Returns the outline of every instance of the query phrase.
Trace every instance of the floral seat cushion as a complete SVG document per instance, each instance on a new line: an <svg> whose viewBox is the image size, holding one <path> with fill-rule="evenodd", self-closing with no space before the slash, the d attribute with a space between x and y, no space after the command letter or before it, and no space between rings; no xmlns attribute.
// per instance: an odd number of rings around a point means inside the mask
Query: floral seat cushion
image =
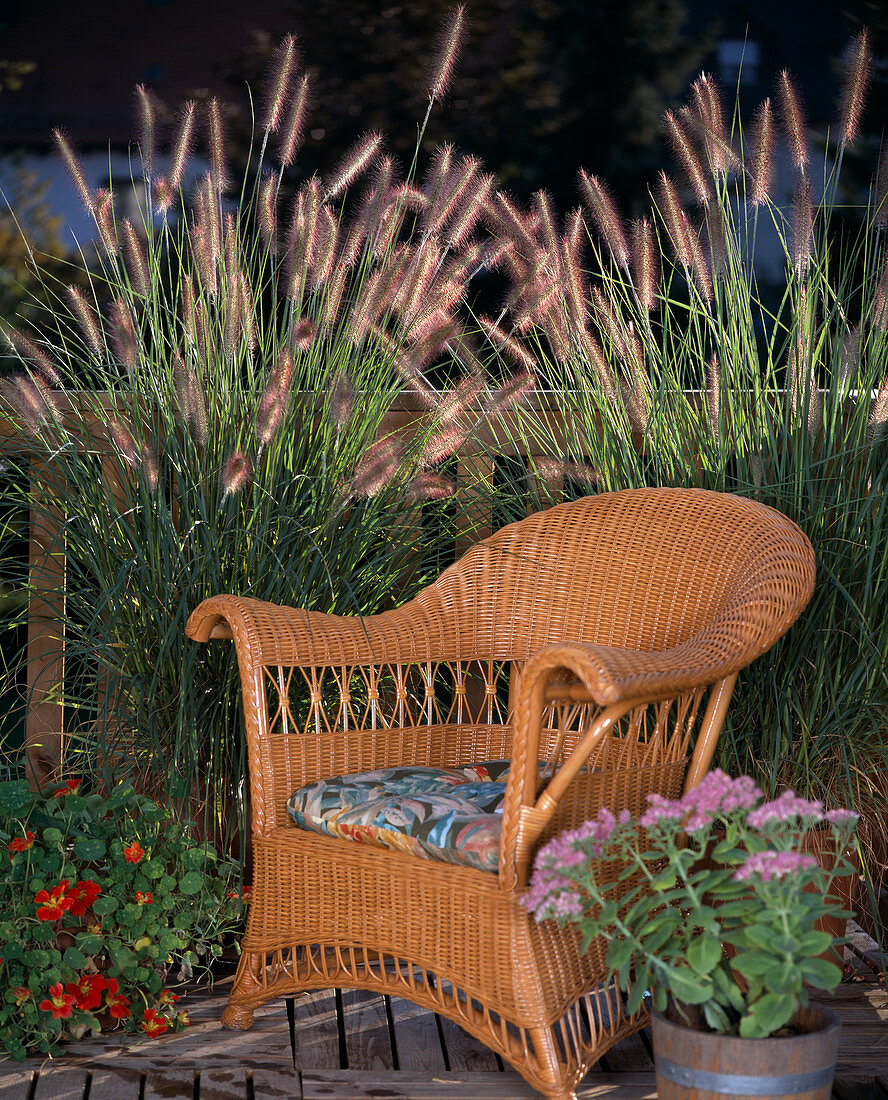
<svg viewBox="0 0 888 1100"><path fill-rule="evenodd" d="M292 795L286 806L298 828L483 870L496 872L498 863L502 808L510 761L489 761L454 769L426 767L392 768L331 778L302 787Z"/></svg>

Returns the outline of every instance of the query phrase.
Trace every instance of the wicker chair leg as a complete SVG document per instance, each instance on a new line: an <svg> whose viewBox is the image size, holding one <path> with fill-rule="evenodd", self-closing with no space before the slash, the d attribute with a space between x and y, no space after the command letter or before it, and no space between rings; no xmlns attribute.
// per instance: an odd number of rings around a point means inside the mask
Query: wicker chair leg
<svg viewBox="0 0 888 1100"><path fill-rule="evenodd" d="M254 1020L254 1014L252 1010L235 1005L229 1004L224 1010L221 1018L222 1026L229 1030L244 1031L248 1030L252 1027Z"/></svg>
<svg viewBox="0 0 888 1100"><path fill-rule="evenodd" d="M573 1067L566 1066L550 1027L530 1029L528 1033L533 1045L532 1061L536 1063L534 1086L540 1090L548 1100L577 1100L574 1083L568 1084L566 1080L568 1070ZM546 1078L553 1083L545 1084Z"/></svg>

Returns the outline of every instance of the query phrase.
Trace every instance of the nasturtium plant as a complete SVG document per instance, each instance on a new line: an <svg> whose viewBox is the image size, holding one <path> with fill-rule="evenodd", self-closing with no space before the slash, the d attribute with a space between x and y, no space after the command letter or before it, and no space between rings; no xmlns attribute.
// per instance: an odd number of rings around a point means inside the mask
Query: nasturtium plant
<svg viewBox="0 0 888 1100"><path fill-rule="evenodd" d="M20 1060L31 1054L57 1055L63 1042L116 1026L151 1038L187 1026L189 1016L176 1008L177 996L165 987L171 973L192 974L195 965L213 960L241 924L246 891L240 889L240 864L196 840L193 827L126 784L115 787L109 793L87 792L83 780L74 777L36 794L21 780L0 783L0 1012L0 1056Z"/></svg>

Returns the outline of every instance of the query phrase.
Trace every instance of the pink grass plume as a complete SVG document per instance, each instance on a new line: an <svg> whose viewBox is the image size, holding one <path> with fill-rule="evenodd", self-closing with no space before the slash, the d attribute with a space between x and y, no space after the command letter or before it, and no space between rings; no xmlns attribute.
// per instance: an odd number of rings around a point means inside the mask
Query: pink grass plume
<svg viewBox="0 0 888 1100"><path fill-rule="evenodd" d="M664 120L667 136L677 161L683 168L690 182L698 203L707 208L711 200L711 191L709 182L705 175L699 154L690 136L680 120L672 111L667 110L664 116Z"/></svg>
<svg viewBox="0 0 888 1100"><path fill-rule="evenodd" d="M220 477L220 482L224 497L235 495L241 492L253 481L253 466L249 456L239 450L235 450L230 453L223 466Z"/></svg>
<svg viewBox="0 0 888 1100"><path fill-rule="evenodd" d="M309 74L303 74L291 96L284 120L278 146L278 157L282 166L286 168L293 164L304 137L305 123L311 106L311 86Z"/></svg>
<svg viewBox="0 0 888 1100"><path fill-rule="evenodd" d="M211 168L210 173L214 187L219 193L223 193L228 187L230 182L228 176L225 148L225 134L220 104L216 97L212 97L207 103L207 122L208 144Z"/></svg>
<svg viewBox="0 0 888 1100"><path fill-rule="evenodd" d="M348 372L344 371L339 371L334 378L331 389L330 398L330 416L338 432L342 431L349 423L355 410L356 404L356 395L354 383Z"/></svg>
<svg viewBox="0 0 888 1100"><path fill-rule="evenodd" d="M196 105L194 101L188 101L183 104L180 115L179 127L174 145L166 182L173 193L178 192L182 185L192 146L194 134Z"/></svg>
<svg viewBox="0 0 888 1100"><path fill-rule="evenodd" d="M103 357L105 349L98 315L79 287L71 285L65 289L73 312L78 322L85 341L90 350L99 358Z"/></svg>
<svg viewBox="0 0 888 1100"><path fill-rule="evenodd" d="M652 224L646 216L632 222L630 226L630 237L632 245L631 273L640 304L649 313L656 309L659 285L659 254Z"/></svg>
<svg viewBox="0 0 888 1100"><path fill-rule="evenodd" d="M371 498L378 495L395 477L402 465L404 457L403 445L396 437L388 436L372 444L363 455L356 466L351 485L351 495L360 498Z"/></svg>
<svg viewBox="0 0 888 1100"><path fill-rule="evenodd" d="M112 303L110 311L110 324L112 336L112 345L118 359L129 373L136 372L138 365L138 342L134 320L130 306L124 298L117 298Z"/></svg>
<svg viewBox="0 0 888 1100"><path fill-rule="evenodd" d="M6 336L19 358L32 374L36 372L49 386L61 387L61 379L56 365L44 349L37 343L15 329L9 329Z"/></svg>
<svg viewBox="0 0 888 1100"><path fill-rule="evenodd" d="M86 179L80 159L70 138L60 129L53 129L53 136L57 147L62 156L78 194L85 208L90 212L94 212L95 199Z"/></svg>
<svg viewBox="0 0 888 1100"><path fill-rule="evenodd" d="M456 491L456 484L452 479L444 475L431 471L423 471L418 474L408 483L407 491L410 498L417 501L428 500L442 500L451 497Z"/></svg>
<svg viewBox="0 0 888 1100"><path fill-rule="evenodd" d="M809 159L806 130L807 126L805 113L800 95L792 78L787 70L781 70L778 79L778 100L783 128L787 138L792 161L798 171L803 175L807 173Z"/></svg>
<svg viewBox="0 0 888 1100"><path fill-rule="evenodd" d="M753 207L765 204L768 200L773 171L773 153L774 127L770 99L765 99L758 109L753 122L748 163L749 183L747 190L748 201Z"/></svg>
<svg viewBox="0 0 888 1100"><path fill-rule="evenodd" d="M445 93L451 81L462 42L465 20L465 8L461 5L454 8L439 33L436 50L430 67L426 86L430 100L436 99Z"/></svg>
<svg viewBox="0 0 888 1100"><path fill-rule="evenodd" d="M621 218L607 186L596 176L587 174L582 168L579 174L581 194L591 214L601 236L619 266L628 271L629 259L629 251Z"/></svg>
<svg viewBox="0 0 888 1100"><path fill-rule="evenodd" d="M377 132L368 132L359 139L344 155L324 185L324 200L329 201L342 193L364 172L371 167L382 145L382 135Z"/></svg>
<svg viewBox="0 0 888 1100"><path fill-rule="evenodd" d="M865 28L852 39L843 62L844 76L840 104L839 139L842 145L852 144L858 135L860 120L869 86L872 62L867 31Z"/></svg>
<svg viewBox="0 0 888 1100"><path fill-rule="evenodd" d="M279 128L288 97L291 82L298 64L298 54L295 36L289 33L281 41L274 54L264 88L264 105L265 111L262 127L266 132L275 133Z"/></svg>

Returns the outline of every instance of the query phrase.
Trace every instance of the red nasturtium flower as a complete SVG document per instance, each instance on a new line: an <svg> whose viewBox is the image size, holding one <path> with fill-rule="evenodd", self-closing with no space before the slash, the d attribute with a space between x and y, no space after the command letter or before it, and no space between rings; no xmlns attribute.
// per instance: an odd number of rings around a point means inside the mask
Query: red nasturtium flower
<svg viewBox="0 0 888 1100"><path fill-rule="evenodd" d="M110 1016L117 1019L124 1019L132 1015L131 1011L129 1007L131 1001L125 996L118 993L118 983L116 979L110 978L107 983L105 1004Z"/></svg>
<svg viewBox="0 0 888 1100"><path fill-rule="evenodd" d="M11 853L18 853L23 852L32 847L37 833L27 829L25 837L14 838L8 845L8 851Z"/></svg>
<svg viewBox="0 0 888 1100"><path fill-rule="evenodd" d="M154 1009L146 1009L143 1014L143 1019L140 1026L150 1038L158 1036L168 1029L169 1023L166 1017L162 1015L158 1015Z"/></svg>
<svg viewBox="0 0 888 1100"><path fill-rule="evenodd" d="M123 849L124 856L127 861L133 863L139 863L145 855L145 852L137 839L131 845Z"/></svg>
<svg viewBox="0 0 888 1100"><path fill-rule="evenodd" d="M82 778L66 780L65 786L54 790L52 798L59 798L75 791L76 791L82 782Z"/></svg>
<svg viewBox="0 0 888 1100"><path fill-rule="evenodd" d="M107 987L107 979L98 974L83 974L76 983L67 983L65 987L66 992L73 995L76 999L76 1008L88 1011L98 1008L101 1004L102 995Z"/></svg>
<svg viewBox="0 0 888 1100"><path fill-rule="evenodd" d="M65 993L62 984L59 982L50 987L49 992L50 999L46 999L40 1002L38 1006L40 1010L51 1012L54 1019L68 1019L72 1014L76 999L74 995Z"/></svg>
<svg viewBox="0 0 888 1100"><path fill-rule="evenodd" d="M83 916L87 910L101 893L100 885L90 880L79 880L68 894L70 912L76 916Z"/></svg>
<svg viewBox="0 0 888 1100"><path fill-rule="evenodd" d="M135 901L140 905L149 904L153 904L154 901L152 892L148 892L136 891L135 896Z"/></svg>
<svg viewBox="0 0 888 1100"><path fill-rule="evenodd" d="M180 996L166 989L163 989L158 996L158 1002L163 1005L172 1005L180 999Z"/></svg>
<svg viewBox="0 0 888 1100"><path fill-rule="evenodd" d="M17 1006L21 1006L26 1001L30 999L32 995L32 991L28 987L20 986L16 986L11 990L15 998Z"/></svg>
<svg viewBox="0 0 888 1100"><path fill-rule="evenodd" d="M38 907L36 913L37 918L42 921L54 921L60 919L64 912L71 907L71 898L67 896L69 888L69 880L64 879L49 892L45 889L38 892L34 899Z"/></svg>

